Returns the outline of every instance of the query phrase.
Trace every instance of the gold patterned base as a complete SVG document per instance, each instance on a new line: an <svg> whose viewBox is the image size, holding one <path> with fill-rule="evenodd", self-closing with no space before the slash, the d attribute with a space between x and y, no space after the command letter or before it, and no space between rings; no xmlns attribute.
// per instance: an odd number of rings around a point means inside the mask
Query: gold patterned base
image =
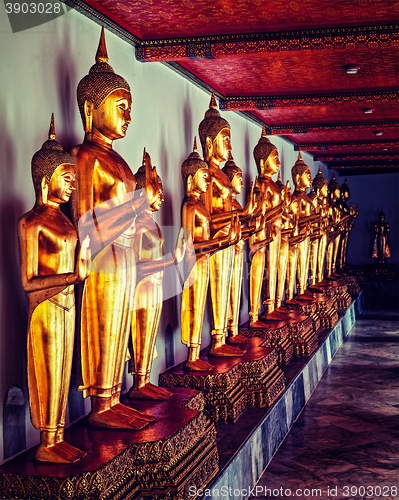
<svg viewBox="0 0 399 500"><path fill-rule="evenodd" d="M88 451L88 456L75 464L32 464L33 449L0 467L0 498L52 500L56 499L119 500L129 499L136 500L147 498L163 500L172 498L182 500L187 499L190 485L194 491L205 487L218 472L218 455L216 445L216 430L214 425L202 411L193 410L188 406L204 407L203 395L194 391L174 389L170 399L164 402L140 402L134 406L145 412L150 407L157 420L141 431L110 430L92 428L84 422L79 422L66 431L68 441L77 444Z"/></svg>
<svg viewBox="0 0 399 500"><path fill-rule="evenodd" d="M239 333L247 338L258 337L265 340L264 345L275 349L278 355L278 364L287 364L292 359L294 352L292 342L289 333L290 333L289 326L287 321L267 321L264 328L254 328L249 326L249 322L239 327Z"/></svg>
<svg viewBox="0 0 399 500"><path fill-rule="evenodd" d="M184 370L183 364L177 366L160 375L159 385L165 387L188 387L203 391L205 402L205 410L215 423L235 422L247 405L263 407L272 403L285 388L285 376L277 366L278 353L273 349L264 345L264 339L253 337L245 347L247 351L245 355L241 357L207 358L206 349L201 352L201 359L215 366L214 371L210 372L194 372Z"/></svg>

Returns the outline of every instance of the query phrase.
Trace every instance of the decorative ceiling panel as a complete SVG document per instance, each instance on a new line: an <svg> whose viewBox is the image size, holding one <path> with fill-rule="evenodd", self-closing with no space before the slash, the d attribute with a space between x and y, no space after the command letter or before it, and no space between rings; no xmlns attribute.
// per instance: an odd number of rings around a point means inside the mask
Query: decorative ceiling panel
<svg viewBox="0 0 399 500"><path fill-rule="evenodd" d="M90 4L100 5L130 25L134 33L144 40L151 40L165 38L202 36L226 34L252 33L266 31L277 31L336 26L338 21L340 26L363 25L370 24L370 17L375 25L388 23L399 16L399 3L395 0L249 0L130 0L99 0Z"/></svg>
<svg viewBox="0 0 399 500"><path fill-rule="evenodd" d="M389 171L399 152L399 56L399 0L206 0L63 0L117 34L136 48L136 59L146 64L165 61L185 77L217 93L223 112L238 111L266 126L269 135L285 135L298 149L312 153L330 166L337 165L344 171L348 162L353 171ZM345 65L358 65L358 74L347 74ZM376 137L373 130L383 130L383 136ZM374 112L366 114L363 108L372 107Z"/></svg>

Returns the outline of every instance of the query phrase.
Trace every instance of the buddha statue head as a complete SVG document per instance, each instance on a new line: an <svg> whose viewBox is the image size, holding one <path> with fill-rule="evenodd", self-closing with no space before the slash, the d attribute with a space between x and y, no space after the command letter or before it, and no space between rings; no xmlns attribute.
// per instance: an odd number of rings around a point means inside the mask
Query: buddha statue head
<svg viewBox="0 0 399 500"><path fill-rule="evenodd" d="M88 75L82 78L78 85L77 92L78 105L86 135L95 134L109 142L125 136L130 119L131 96L129 85L125 79L115 73L113 69L108 63L108 57L105 43L104 28L102 28L100 40L95 59L95 63L90 69Z"/></svg>
<svg viewBox="0 0 399 500"><path fill-rule="evenodd" d="M278 172L280 164L279 160L278 155L277 147L271 143L269 139L266 136L266 131L264 125L263 127L261 137L258 142L253 151L254 157L258 171L259 177L263 177L267 176L269 177Z"/></svg>
<svg viewBox="0 0 399 500"><path fill-rule="evenodd" d="M207 163L202 160L197 150L196 138L194 138L193 152L189 156L183 163L181 169L183 183L187 196L194 192L198 194L206 191L209 185L209 180L208 167Z"/></svg>
<svg viewBox="0 0 399 500"><path fill-rule="evenodd" d="M228 160L222 170L229 179L232 186L233 192L233 196L241 193L243 186L244 188L242 173L241 169L236 165L231 153L229 152Z"/></svg>
<svg viewBox="0 0 399 500"><path fill-rule="evenodd" d="M342 201L346 203L349 200L350 196L350 189L347 182L347 181L346 177L345 180L343 184L341 185L340 190L340 196Z"/></svg>
<svg viewBox="0 0 399 500"><path fill-rule="evenodd" d="M218 110L214 93L213 93L210 101L209 108L206 112L204 118L199 125L199 135L203 152L204 160L208 163L212 161L217 167L220 162L228 160L228 155L231 150L230 137L230 125L227 120L221 117L219 110Z"/></svg>
<svg viewBox="0 0 399 500"><path fill-rule="evenodd" d="M52 114L48 140L44 142L40 150L36 152L32 158L31 165L31 172L37 201L46 204L49 196L54 198L53 202L64 203L68 201L74 189L75 170L73 157L65 152L62 147L55 139L54 115Z"/></svg>
<svg viewBox="0 0 399 500"><path fill-rule="evenodd" d="M340 196L340 185L337 181L335 177L335 173L333 173L333 176L328 185L329 192L331 201L335 201L339 200Z"/></svg>
<svg viewBox="0 0 399 500"><path fill-rule="evenodd" d="M298 158L291 170L292 178L295 186L295 190L300 191L306 191L310 186L312 181L309 167L305 163L302 158L300 151L298 154Z"/></svg>
<svg viewBox="0 0 399 500"><path fill-rule="evenodd" d="M312 183L314 191L319 198L324 198L327 196L328 192L328 183L327 179L323 176L320 165L318 171Z"/></svg>
<svg viewBox="0 0 399 500"><path fill-rule="evenodd" d="M136 181L136 185L135 190L138 191L143 190L145 192L152 191L149 194L149 199L153 201L150 206L150 211L159 211L162 204L164 200L162 180L156 171L156 167L149 169L145 164L146 155L146 151L144 147L143 163L134 175Z"/></svg>

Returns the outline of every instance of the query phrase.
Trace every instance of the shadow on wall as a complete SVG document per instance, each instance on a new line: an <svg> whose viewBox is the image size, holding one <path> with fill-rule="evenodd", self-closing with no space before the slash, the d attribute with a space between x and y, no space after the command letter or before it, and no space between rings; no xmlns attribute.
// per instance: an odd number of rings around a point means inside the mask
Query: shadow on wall
<svg viewBox="0 0 399 500"><path fill-rule="evenodd" d="M21 388L13 385L8 390L4 401L3 412L3 443L4 459L7 459L26 449L25 416L25 404L23 392Z"/></svg>
<svg viewBox="0 0 399 500"><path fill-rule="evenodd" d="M6 391L13 385L18 384L27 395L26 365L27 361L26 346L28 311L28 301L20 280L20 270L17 225L19 217L25 212L26 207L21 196L15 195L18 191L15 185L15 174L17 170L16 159L16 147L14 140L3 126L0 130L1 143L0 148L1 153L0 186L0 273L1 277L0 286L0 379L1 383L0 390L1 399L4 403ZM25 169L29 172L31 166L27 165Z"/></svg>
<svg viewBox="0 0 399 500"><path fill-rule="evenodd" d="M76 113L79 113L77 104L76 95L77 78L76 67L70 45L69 33L65 33L65 37L63 43L63 50L58 56L57 76L57 83L59 106L61 113L60 117L55 116L55 122L56 138L66 151L70 151L73 147L81 142L82 138L77 138L73 132L76 129L74 128ZM58 130L62 133L58 134L57 126L58 124Z"/></svg>

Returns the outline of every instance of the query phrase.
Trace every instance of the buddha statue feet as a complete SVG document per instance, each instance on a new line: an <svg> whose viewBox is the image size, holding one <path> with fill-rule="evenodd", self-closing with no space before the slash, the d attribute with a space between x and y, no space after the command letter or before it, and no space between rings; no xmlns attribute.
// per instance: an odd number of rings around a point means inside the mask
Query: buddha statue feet
<svg viewBox="0 0 399 500"><path fill-rule="evenodd" d="M46 446L41 444L35 454L35 460L40 462L63 463L72 463L76 462L82 458L87 454L85 452L83 456L78 456L74 453L67 452L60 442L50 446Z"/></svg>
<svg viewBox="0 0 399 500"><path fill-rule="evenodd" d="M249 342L249 339L241 335L236 333L237 334L227 336L227 340L228 344L244 344Z"/></svg>
<svg viewBox="0 0 399 500"><path fill-rule="evenodd" d="M152 422L157 419L156 418L156 417L149 415L143 413L135 409L117 402L114 406L113 404L111 409L129 418L131 417L134 418L139 418L147 422Z"/></svg>
<svg viewBox="0 0 399 500"><path fill-rule="evenodd" d="M82 450L71 445L62 439L61 441L57 442L58 447L75 458L76 459L72 461L76 461L79 460L87 455L87 453Z"/></svg>
<svg viewBox="0 0 399 500"><path fill-rule="evenodd" d="M168 391L149 382L140 387L133 386L130 390L128 394L128 399L136 399L157 400L164 400L168 399L172 394Z"/></svg>
<svg viewBox="0 0 399 500"><path fill-rule="evenodd" d="M267 324L257 318L256 319L252 318L249 324L249 328L259 329L263 329L267 328Z"/></svg>
<svg viewBox="0 0 399 500"><path fill-rule="evenodd" d="M262 316L263 319L267 321L283 321L287 319L287 313L282 311L281 312L279 311L274 310L274 311L266 313Z"/></svg>
<svg viewBox="0 0 399 500"><path fill-rule="evenodd" d="M200 359L196 359L198 360L187 360L184 365L184 369L190 371L211 371L214 369L214 365L212 365Z"/></svg>
<svg viewBox="0 0 399 500"><path fill-rule="evenodd" d="M149 422L141 417L140 416L132 417L128 417L120 412L112 408L109 409L101 412L96 412L92 411L88 417L88 422L92 425L96 427L108 428L115 429L125 429L138 430L144 428Z"/></svg>
<svg viewBox="0 0 399 500"><path fill-rule="evenodd" d="M225 342L225 334L216 334L212 335L210 351L209 349L208 356L221 357L232 357L245 355L246 351L234 346L228 345Z"/></svg>

